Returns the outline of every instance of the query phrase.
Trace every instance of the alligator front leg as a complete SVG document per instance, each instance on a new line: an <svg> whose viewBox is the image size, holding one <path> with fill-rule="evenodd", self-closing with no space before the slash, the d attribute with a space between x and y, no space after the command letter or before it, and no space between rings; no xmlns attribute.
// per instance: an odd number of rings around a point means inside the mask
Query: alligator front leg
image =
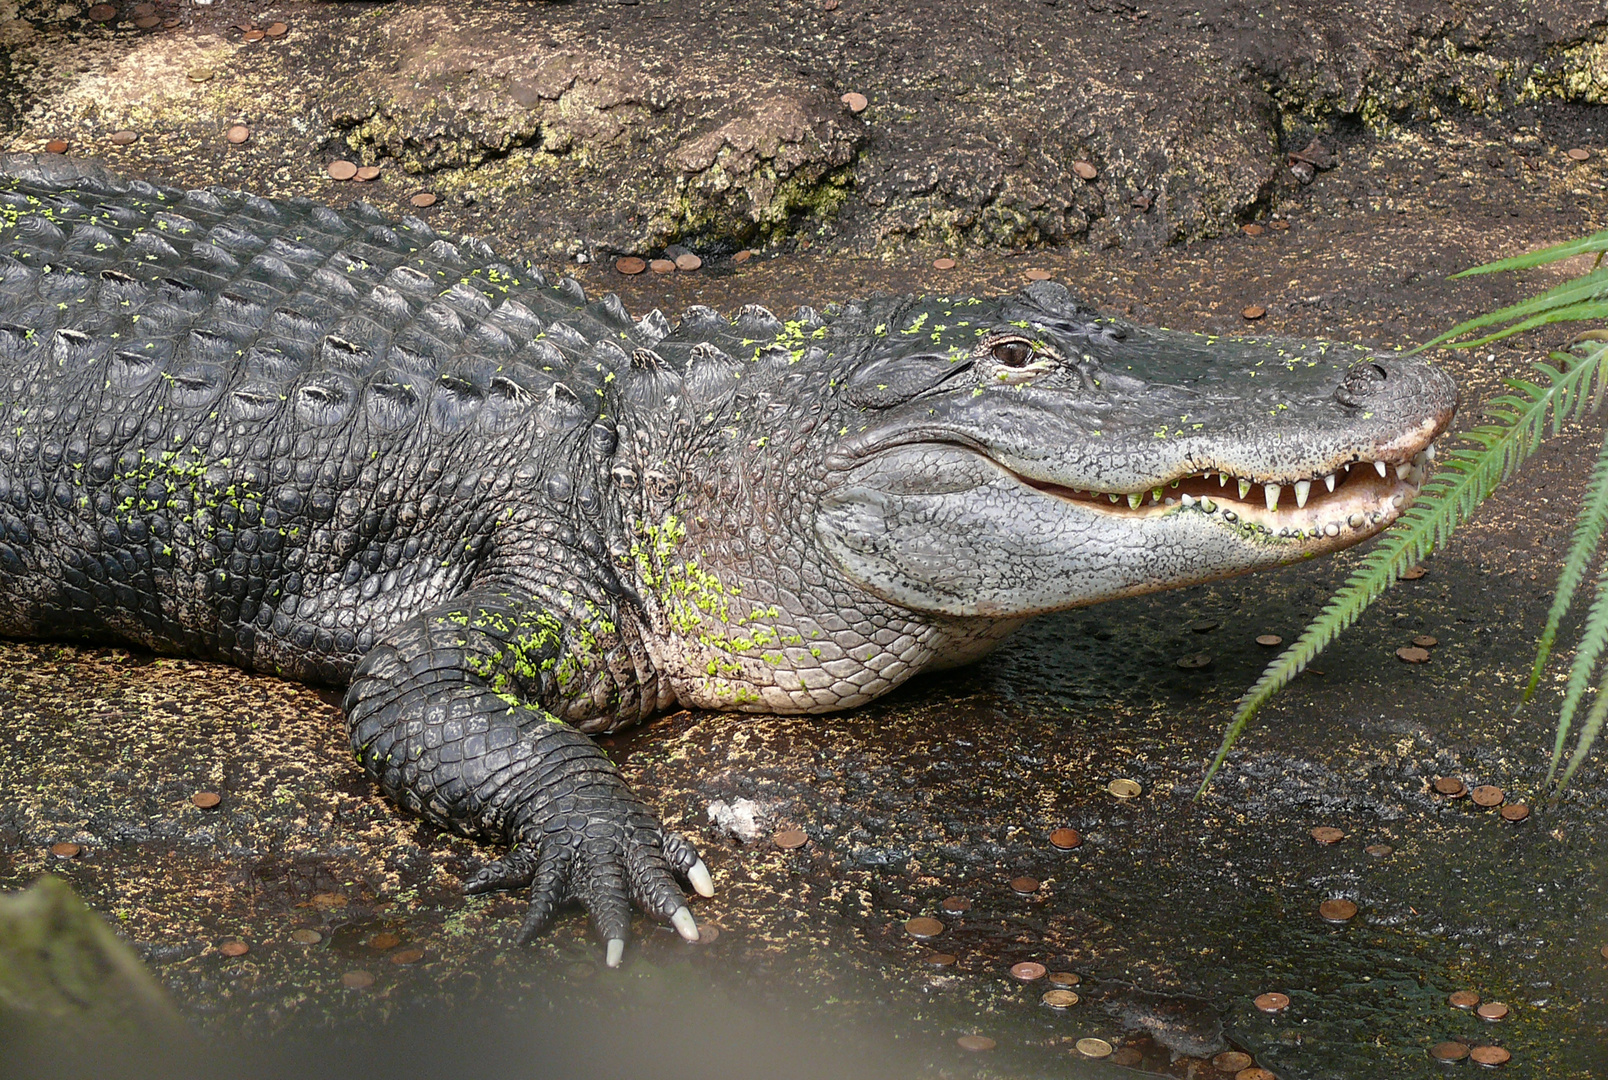
<svg viewBox="0 0 1608 1080"><path fill-rule="evenodd" d="M462 833L514 845L505 858L482 869L465 885L468 892L529 886L530 905L518 937L523 942L544 928L564 901L577 898L589 911L611 967L619 964L629 932L632 903L693 941L699 932L673 874L680 873L703 896L713 895L710 875L693 847L679 835L665 831L653 813L631 793L615 767L588 736L563 723L539 705L543 685L564 659L562 624L524 595L481 590L413 618L372 649L356 669L344 701L353 748L387 795L438 824Z"/></svg>

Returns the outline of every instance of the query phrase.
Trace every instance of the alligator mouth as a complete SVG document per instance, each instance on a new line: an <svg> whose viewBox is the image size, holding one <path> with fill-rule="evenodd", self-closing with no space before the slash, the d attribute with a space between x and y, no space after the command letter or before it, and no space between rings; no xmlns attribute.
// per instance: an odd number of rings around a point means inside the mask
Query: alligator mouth
<svg viewBox="0 0 1608 1080"><path fill-rule="evenodd" d="M1240 527L1251 526L1286 539L1337 537L1347 530L1372 532L1395 518L1418 495L1436 453L1432 441L1406 462L1360 461L1345 464L1340 470L1291 483L1277 483L1212 469L1138 491L1113 492L1072 488L1015 474L1020 482L1038 492L1107 515L1137 519L1193 511Z"/></svg>

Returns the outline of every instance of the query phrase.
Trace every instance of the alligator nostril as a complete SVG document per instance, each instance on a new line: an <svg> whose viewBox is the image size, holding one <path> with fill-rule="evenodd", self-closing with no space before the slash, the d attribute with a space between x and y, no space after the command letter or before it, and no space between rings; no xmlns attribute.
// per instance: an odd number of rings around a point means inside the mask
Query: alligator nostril
<svg viewBox="0 0 1608 1080"><path fill-rule="evenodd" d="M1342 379L1334 394L1337 401L1344 405L1354 406L1362 404L1367 398L1378 390L1387 379L1387 372L1381 365L1371 362L1365 362L1352 366Z"/></svg>

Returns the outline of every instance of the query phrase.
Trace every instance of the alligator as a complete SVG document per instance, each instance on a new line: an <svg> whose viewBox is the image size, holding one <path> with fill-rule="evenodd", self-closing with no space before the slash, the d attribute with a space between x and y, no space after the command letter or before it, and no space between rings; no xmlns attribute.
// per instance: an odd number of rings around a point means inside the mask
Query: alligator
<svg viewBox="0 0 1608 1080"><path fill-rule="evenodd" d="M1418 491L1456 402L1452 380L1425 363L1358 345L1206 336L1147 328L1101 315L1049 280L996 298L888 297L777 317L760 306L632 317L613 294L589 300L577 282L358 202L346 209L123 179L97 165L51 155L0 157L0 635L120 642L342 688L352 750L386 795L434 824L505 848L465 888L529 890L520 941L541 931L566 901L585 905L611 966L620 964L635 907L693 939L699 933L681 884L709 897L713 878L691 843L664 828L591 738L673 707L807 714L855 707L926 671L976 660L1034 615L1291 563L1355 544L1389 525Z"/></svg>

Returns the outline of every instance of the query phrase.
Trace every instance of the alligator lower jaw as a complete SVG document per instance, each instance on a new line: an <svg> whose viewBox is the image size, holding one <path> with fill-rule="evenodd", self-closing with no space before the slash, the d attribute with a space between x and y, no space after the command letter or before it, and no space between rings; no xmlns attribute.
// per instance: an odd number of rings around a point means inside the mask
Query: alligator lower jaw
<svg viewBox="0 0 1608 1080"><path fill-rule="evenodd" d="M1393 521L1420 491L1435 453L1432 443L1406 463L1360 462L1317 480L1285 485L1246 480L1217 472L1198 474L1139 492L1111 493L1070 488L1018 476L1019 481L1039 492L1099 514L1128 519L1141 519L1184 513L1198 513L1233 526L1259 528L1274 536L1293 538L1338 537L1347 532L1374 532ZM1332 491L1326 482L1334 479Z"/></svg>

